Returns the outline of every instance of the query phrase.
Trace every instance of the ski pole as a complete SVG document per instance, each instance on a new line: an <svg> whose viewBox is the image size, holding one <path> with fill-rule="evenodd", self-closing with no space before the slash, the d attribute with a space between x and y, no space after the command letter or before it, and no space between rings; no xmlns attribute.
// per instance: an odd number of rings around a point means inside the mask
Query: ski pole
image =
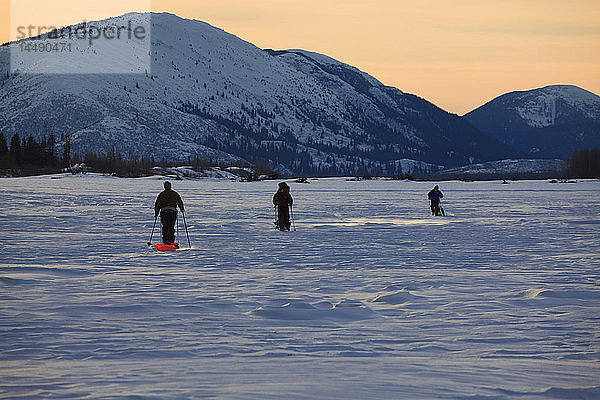
<svg viewBox="0 0 600 400"><path fill-rule="evenodd" d="M293 208L294 207L290 206L290 210L291 216L292 221L293 231L296 231L295 221L293 213Z"/></svg>
<svg viewBox="0 0 600 400"><path fill-rule="evenodd" d="M155 227L158 214L157 216L156 214L153 226L151 235L150 239L147 243L148 246L151 246L152 244L152 240L153 234Z"/></svg>
<svg viewBox="0 0 600 400"><path fill-rule="evenodd" d="M188 230L184 212L182 209L182 214L187 237L188 241L188 245L190 249L191 247L191 242L190 242Z"/></svg>

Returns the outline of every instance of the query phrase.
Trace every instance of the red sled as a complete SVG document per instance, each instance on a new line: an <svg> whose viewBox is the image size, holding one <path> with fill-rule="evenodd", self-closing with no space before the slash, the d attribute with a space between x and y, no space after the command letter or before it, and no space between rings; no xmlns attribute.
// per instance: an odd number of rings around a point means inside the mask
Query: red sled
<svg viewBox="0 0 600 400"><path fill-rule="evenodd" d="M162 243L159 243L155 244L155 249L159 251L174 251L179 248L179 244L178 243L166 244Z"/></svg>

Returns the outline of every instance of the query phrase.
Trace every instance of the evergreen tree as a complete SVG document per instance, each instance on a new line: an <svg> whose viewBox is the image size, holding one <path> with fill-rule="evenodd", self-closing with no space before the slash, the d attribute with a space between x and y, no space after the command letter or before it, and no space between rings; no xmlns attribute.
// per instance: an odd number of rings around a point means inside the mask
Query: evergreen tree
<svg viewBox="0 0 600 400"><path fill-rule="evenodd" d="M70 135L65 136L65 143L63 152L62 163L64 168L67 168L71 166L71 152Z"/></svg>
<svg viewBox="0 0 600 400"><path fill-rule="evenodd" d="M57 163L55 149L56 139L55 141L55 136L52 132L50 134L47 141L46 150L48 166L53 167L55 167Z"/></svg>
<svg viewBox="0 0 600 400"><path fill-rule="evenodd" d="M9 161L9 153L7 141L5 136L3 132L0 132L0 169L4 169L8 167Z"/></svg>
<svg viewBox="0 0 600 400"><path fill-rule="evenodd" d="M22 166L22 155L21 140L18 134L15 133L12 138L9 153L10 163L13 166Z"/></svg>
<svg viewBox="0 0 600 400"><path fill-rule="evenodd" d="M30 134L25 142L24 138L24 145L22 150L23 152L23 163L26 165L33 165L38 159L36 156L36 143L32 135Z"/></svg>
<svg viewBox="0 0 600 400"><path fill-rule="evenodd" d="M39 144L36 143L37 163L35 164L45 167L49 166L49 158L47 152L47 138L44 136Z"/></svg>
<svg viewBox="0 0 600 400"><path fill-rule="evenodd" d="M6 138L3 132L0 132L0 157L6 157L8 154L8 146Z"/></svg>

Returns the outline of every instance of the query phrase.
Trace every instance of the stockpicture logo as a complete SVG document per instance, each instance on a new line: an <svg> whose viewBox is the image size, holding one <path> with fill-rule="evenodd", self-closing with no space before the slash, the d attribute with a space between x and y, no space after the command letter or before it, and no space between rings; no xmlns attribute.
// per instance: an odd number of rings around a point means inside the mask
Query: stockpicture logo
<svg viewBox="0 0 600 400"><path fill-rule="evenodd" d="M115 73L122 74L131 73L135 74L148 73L151 69L151 42L150 38L151 20L151 13L131 13L121 16L93 22L84 21L74 25L60 27L50 24L36 24L30 23L13 25L13 40L10 44L11 73L89 74Z"/></svg>

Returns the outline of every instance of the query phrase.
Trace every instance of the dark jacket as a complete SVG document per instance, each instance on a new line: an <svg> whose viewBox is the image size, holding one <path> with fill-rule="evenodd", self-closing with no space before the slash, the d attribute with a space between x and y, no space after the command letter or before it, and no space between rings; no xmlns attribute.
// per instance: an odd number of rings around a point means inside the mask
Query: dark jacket
<svg viewBox="0 0 600 400"><path fill-rule="evenodd" d="M293 199L288 190L285 190L279 189L275 194L273 198L273 204L274 204L279 207L291 207L293 203Z"/></svg>
<svg viewBox="0 0 600 400"><path fill-rule="evenodd" d="M443 198L443 193L437 189L432 189L428 194L429 201L430 200L434 202L439 202L440 199Z"/></svg>
<svg viewBox="0 0 600 400"><path fill-rule="evenodd" d="M155 205L155 216L157 216L162 208L169 207L175 208L178 206L184 212L184 205L182 199L178 193L171 189L165 189L159 194L156 200Z"/></svg>

